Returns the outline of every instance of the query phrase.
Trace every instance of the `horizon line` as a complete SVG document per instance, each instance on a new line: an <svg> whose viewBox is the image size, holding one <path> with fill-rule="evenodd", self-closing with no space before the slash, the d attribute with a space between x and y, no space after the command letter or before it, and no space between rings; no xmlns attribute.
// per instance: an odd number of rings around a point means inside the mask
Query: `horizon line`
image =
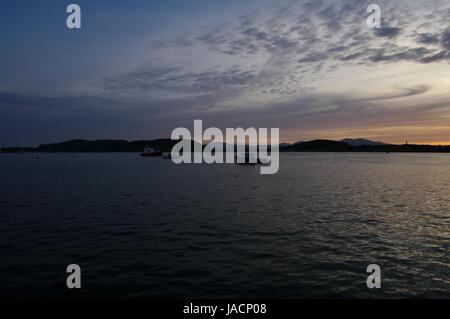
<svg viewBox="0 0 450 319"><path fill-rule="evenodd" d="M298 143L302 143L316 141L320 140L325 141L342 142L347 139L354 140L361 140L361 139L376 143L381 143L385 145L395 145L399 146L403 145L442 146L450 146L450 141L446 142L436 142L418 143L412 142L412 143L405 139L405 143L388 143L378 140L374 140L367 138L346 138L340 139L318 138L313 139L303 140L299 140L292 142L280 141L278 145L286 144L291 145ZM92 142L97 141L125 141L129 143L132 142L148 142L158 140L172 140L168 137L145 139L132 139L102 138L88 139L78 138L74 138L62 141L56 142L41 143L34 146L0 146L0 149L9 148L36 148L42 145L56 144L69 142L72 141L88 141ZM213 140L213 142L221 143L228 143L223 141L217 140ZM207 145L209 142L202 141L201 145ZM258 145L272 145L270 144L255 144ZM191 139L191 141L195 141L195 139ZM244 145L248 145L247 143Z"/></svg>

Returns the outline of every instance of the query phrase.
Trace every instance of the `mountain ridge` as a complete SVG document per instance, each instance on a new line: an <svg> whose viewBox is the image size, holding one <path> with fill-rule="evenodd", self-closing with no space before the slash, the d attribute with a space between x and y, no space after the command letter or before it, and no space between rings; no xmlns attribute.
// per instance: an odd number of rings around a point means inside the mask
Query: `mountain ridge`
<svg viewBox="0 0 450 319"><path fill-rule="evenodd" d="M352 146L373 145L387 145L386 143L377 141L373 141L368 139L360 138L345 138L340 141L348 144Z"/></svg>
<svg viewBox="0 0 450 319"><path fill-rule="evenodd" d="M37 147L7 147L0 148L0 153L35 152L140 152L147 146L166 152L170 152L173 146L180 141L166 138L161 139L128 141L127 140L109 139L90 140L76 139L58 143L46 144L42 144ZM343 141L338 141L321 139L311 141L299 142L292 144L280 143L279 148L280 152L450 152L450 145L427 145L407 144L399 145L370 141L373 144L366 144L369 140L359 139L357 144L352 145ZM192 145L192 149L197 142L191 140Z"/></svg>

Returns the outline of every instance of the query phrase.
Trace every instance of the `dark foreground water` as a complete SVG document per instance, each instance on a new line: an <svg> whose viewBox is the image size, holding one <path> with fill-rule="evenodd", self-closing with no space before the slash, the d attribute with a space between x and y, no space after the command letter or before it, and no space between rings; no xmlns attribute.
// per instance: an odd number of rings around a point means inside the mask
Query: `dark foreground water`
<svg viewBox="0 0 450 319"><path fill-rule="evenodd" d="M450 155L418 154L365 154L302 153L282 154L279 174L272 176L260 176L259 168L230 165L177 165L159 158L142 158L135 154L41 154L38 161L31 154L0 154L0 296L17 297L262 297L278 298L331 297L450 297ZM70 292L66 287L66 267L70 264L79 264L82 269L82 289ZM366 285L366 266L374 263L382 266L382 290L369 290Z"/></svg>

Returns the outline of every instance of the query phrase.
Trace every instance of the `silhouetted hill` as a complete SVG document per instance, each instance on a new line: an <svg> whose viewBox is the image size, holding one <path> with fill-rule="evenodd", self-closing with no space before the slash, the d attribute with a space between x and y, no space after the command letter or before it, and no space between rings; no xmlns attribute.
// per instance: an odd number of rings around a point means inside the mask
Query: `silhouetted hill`
<svg viewBox="0 0 450 319"><path fill-rule="evenodd" d="M95 141L78 139L64 142L49 144L43 144L35 148L2 148L1 152L142 152L146 145L162 151L163 152L170 152L173 146L180 141L168 139L144 140L137 141L115 140L93 140Z"/></svg>
<svg viewBox="0 0 450 319"><path fill-rule="evenodd" d="M350 150L350 145L343 142L328 140L315 140L311 141L298 143L285 147L279 148L286 151L307 152L345 152Z"/></svg>
<svg viewBox="0 0 450 319"><path fill-rule="evenodd" d="M138 141L114 140L108 140L72 140L64 142L51 144L42 144L36 148L28 147L21 147L1 148L0 152L6 153L17 152L142 152L145 146L153 147L164 152L170 152L173 146L180 141L168 139L142 140ZM324 139L291 144L280 144L280 151L283 152L441 152L450 152L450 145L416 145L412 144L396 145L389 144L359 145L351 145L342 141L322 140ZM192 152L194 149L194 141L192 141Z"/></svg>
<svg viewBox="0 0 450 319"><path fill-rule="evenodd" d="M323 140L313 140L313 141L298 143L284 147L280 147L280 151L289 152L442 152L450 152L450 145L422 145L406 144L402 145L384 144L365 145L353 146L341 141Z"/></svg>
<svg viewBox="0 0 450 319"><path fill-rule="evenodd" d="M92 141L86 140L73 140L65 142L52 144L44 144L37 147L37 151L44 152L141 152L146 145L160 150L167 153L178 141L173 141L169 139L156 139L158 140L142 141L135 141L129 142L125 140L96 140Z"/></svg>
<svg viewBox="0 0 450 319"><path fill-rule="evenodd" d="M450 152L450 145L424 145L408 144L398 145L387 144L383 145L363 145L355 147L351 147L351 151L356 152L420 152L441 152L439 153L446 152L444 153Z"/></svg>
<svg viewBox="0 0 450 319"><path fill-rule="evenodd" d="M354 139L350 138L347 138L340 141L348 144L352 146L371 145L385 145L385 143L377 141L367 140L369 139L358 138Z"/></svg>

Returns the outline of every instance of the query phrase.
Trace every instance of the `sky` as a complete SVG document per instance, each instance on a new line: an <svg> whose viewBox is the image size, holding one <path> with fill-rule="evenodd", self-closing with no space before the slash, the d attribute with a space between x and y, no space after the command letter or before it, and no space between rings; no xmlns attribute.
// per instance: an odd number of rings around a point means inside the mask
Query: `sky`
<svg viewBox="0 0 450 319"><path fill-rule="evenodd" d="M14 0L0 2L0 146L30 146L73 139L122 139L133 140L169 137L176 127L193 128L193 119L202 119L205 127L279 128L282 143L317 139L367 138L392 143L450 143L450 2L446 0L371 1L349 0L215 0L115 1L111 0L33 1ZM81 29L68 29L66 8L71 2L81 6ZM377 3L381 9L381 28L375 30L366 25L368 3Z"/></svg>

